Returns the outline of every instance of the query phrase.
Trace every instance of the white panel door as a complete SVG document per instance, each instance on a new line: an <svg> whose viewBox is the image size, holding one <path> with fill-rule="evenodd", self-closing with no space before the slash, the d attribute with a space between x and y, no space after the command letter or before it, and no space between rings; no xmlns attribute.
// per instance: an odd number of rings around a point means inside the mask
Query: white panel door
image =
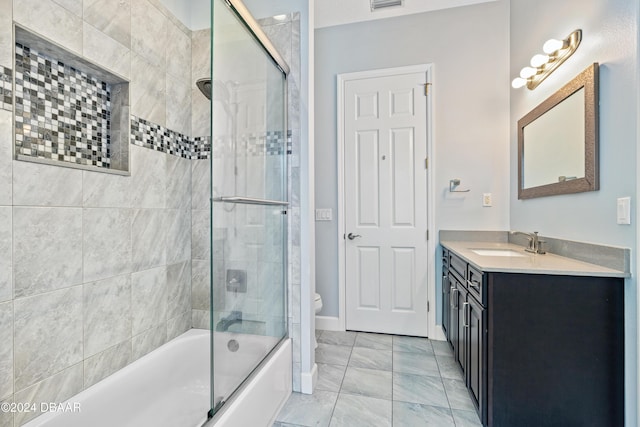
<svg viewBox="0 0 640 427"><path fill-rule="evenodd" d="M427 126L426 97L424 93L425 72L398 73L386 75L344 81L344 173L345 239L346 329L353 330L419 336L427 336L427 176L426 172Z"/></svg>

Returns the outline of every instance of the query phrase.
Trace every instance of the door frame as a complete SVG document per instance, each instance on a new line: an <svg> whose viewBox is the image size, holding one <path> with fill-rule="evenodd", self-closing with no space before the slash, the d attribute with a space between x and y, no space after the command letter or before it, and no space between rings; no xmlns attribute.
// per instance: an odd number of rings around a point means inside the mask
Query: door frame
<svg viewBox="0 0 640 427"><path fill-rule="evenodd" d="M444 334L441 328L436 328L435 260L437 237L434 218L435 194L435 176L433 156L433 99L434 95L433 84L433 64L421 64L415 65L337 74L337 134L338 210L337 214L338 236L338 255L339 309L338 324L331 329L346 331L346 268L345 214L344 188L345 182L344 157L345 144L344 131L344 105L345 83L352 80L389 76L402 73L411 73L424 72L426 79L425 83L430 83L429 94L426 98L426 127L427 145L426 150L429 161L427 172L427 226L429 231L427 268L428 275L427 284L427 291L429 306L427 318L427 332L429 338L444 339Z"/></svg>

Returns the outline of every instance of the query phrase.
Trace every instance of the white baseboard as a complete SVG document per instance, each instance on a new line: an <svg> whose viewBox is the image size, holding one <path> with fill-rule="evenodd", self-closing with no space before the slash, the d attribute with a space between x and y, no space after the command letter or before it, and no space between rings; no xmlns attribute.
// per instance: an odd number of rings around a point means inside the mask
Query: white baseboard
<svg viewBox="0 0 640 427"><path fill-rule="evenodd" d="M306 394L312 394L316 384L317 384L318 370L317 364L314 363L313 367L311 372L301 372L301 393Z"/></svg>
<svg viewBox="0 0 640 427"><path fill-rule="evenodd" d="M441 325L436 325L436 326L435 330L433 334L429 334L429 339L433 340L442 341L446 341L446 337Z"/></svg>
<svg viewBox="0 0 640 427"><path fill-rule="evenodd" d="M325 316L320 316L316 315L315 322L315 328L321 330L340 331L344 331L344 328L341 326L339 317Z"/></svg>

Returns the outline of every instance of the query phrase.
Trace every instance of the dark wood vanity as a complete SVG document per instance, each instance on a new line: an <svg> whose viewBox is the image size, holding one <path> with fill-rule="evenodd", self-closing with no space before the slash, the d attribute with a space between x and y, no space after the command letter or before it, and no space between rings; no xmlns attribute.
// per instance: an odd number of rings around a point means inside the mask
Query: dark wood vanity
<svg viewBox="0 0 640 427"><path fill-rule="evenodd" d="M442 268L443 308L443 329L464 374L464 380L484 426L506 427L581 426L624 426L624 277L607 277L606 273L573 272L568 274L540 271L513 272L513 262L506 261L504 271L499 271L495 263L487 270L443 244ZM543 255L530 255L533 264L538 260L554 260Z"/></svg>

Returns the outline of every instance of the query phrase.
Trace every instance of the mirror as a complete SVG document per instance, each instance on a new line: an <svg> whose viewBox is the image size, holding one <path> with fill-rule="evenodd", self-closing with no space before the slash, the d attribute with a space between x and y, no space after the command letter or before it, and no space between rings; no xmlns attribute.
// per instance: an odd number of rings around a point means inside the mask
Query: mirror
<svg viewBox="0 0 640 427"><path fill-rule="evenodd" d="M518 198L522 199L599 190L598 158L598 85L599 65L595 63L518 121Z"/></svg>

